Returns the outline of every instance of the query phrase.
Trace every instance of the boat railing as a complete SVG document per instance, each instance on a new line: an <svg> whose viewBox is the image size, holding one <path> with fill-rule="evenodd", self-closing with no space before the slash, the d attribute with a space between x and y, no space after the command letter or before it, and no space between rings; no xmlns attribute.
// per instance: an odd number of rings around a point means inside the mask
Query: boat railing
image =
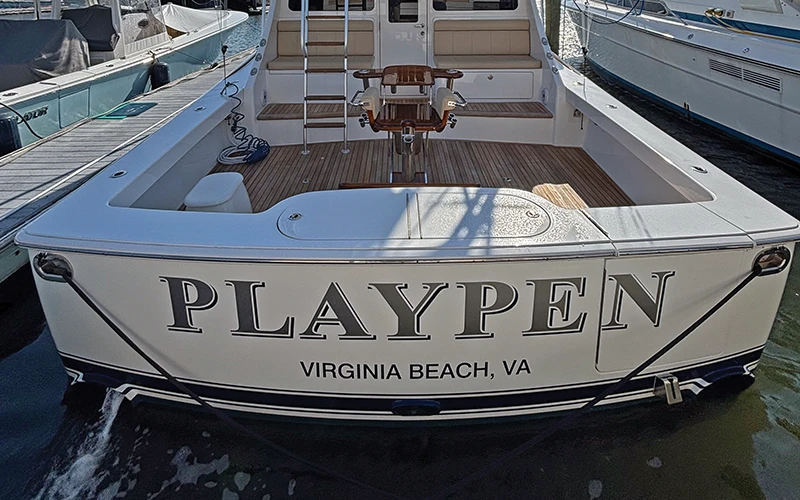
<svg viewBox="0 0 800 500"><path fill-rule="evenodd" d="M719 8L709 8L705 10L704 15L711 23L715 25L736 33L766 38L795 43L800 43L800 40L792 38L760 32L753 31L734 26L726 21L726 10Z"/></svg>

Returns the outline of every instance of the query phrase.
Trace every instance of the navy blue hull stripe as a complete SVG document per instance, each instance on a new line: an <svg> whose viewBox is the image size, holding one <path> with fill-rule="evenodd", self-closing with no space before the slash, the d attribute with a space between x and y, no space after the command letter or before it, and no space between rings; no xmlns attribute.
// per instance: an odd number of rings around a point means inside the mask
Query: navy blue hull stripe
<svg viewBox="0 0 800 500"><path fill-rule="evenodd" d="M413 399L413 396L401 395L396 397L372 396L309 395L249 390L233 387L217 387L194 382L185 382L187 386L204 398L237 402L252 405L277 407L289 409L325 410L351 412L390 413L393 402L399 399ZM441 406L442 413L504 408L524 407L591 399L615 382L611 381L599 384L551 390L540 390L510 394L468 395L432 397L426 395L425 399L435 399ZM176 394L175 388L165 379L98 365L66 356L62 356L65 368L82 373L84 381L112 387L128 384ZM671 371L680 380L698 379L721 370L743 367L759 359L763 348L754 350L722 360ZM654 376L646 376L630 382L624 389L625 393L651 390L654 386Z"/></svg>
<svg viewBox="0 0 800 500"><path fill-rule="evenodd" d="M744 22L732 19L724 18L723 22L735 28L755 33L781 37L796 40L800 40L800 31L793 29L754 23ZM684 12L672 11L675 15L686 20L716 26L721 26L714 22L704 15Z"/></svg>

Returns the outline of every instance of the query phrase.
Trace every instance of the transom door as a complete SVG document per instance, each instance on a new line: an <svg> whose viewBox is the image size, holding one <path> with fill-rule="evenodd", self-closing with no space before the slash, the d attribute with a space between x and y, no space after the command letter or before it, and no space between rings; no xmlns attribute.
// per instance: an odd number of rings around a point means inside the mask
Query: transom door
<svg viewBox="0 0 800 500"><path fill-rule="evenodd" d="M379 0L380 14L380 43L381 65L385 66L401 64L410 64L427 65L427 41L429 30L427 23L429 0Z"/></svg>

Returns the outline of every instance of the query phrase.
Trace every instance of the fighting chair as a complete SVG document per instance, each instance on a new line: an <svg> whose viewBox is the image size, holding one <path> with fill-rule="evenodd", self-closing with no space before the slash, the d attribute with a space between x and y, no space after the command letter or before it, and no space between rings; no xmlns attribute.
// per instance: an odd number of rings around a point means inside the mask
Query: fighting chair
<svg viewBox="0 0 800 500"><path fill-rule="evenodd" d="M351 101L352 105L361 107L364 112L359 121L363 128L368 124L376 132L386 132L390 143L389 152L392 171L390 180L392 184L414 184L427 183L427 157L429 132L441 133L447 126L456 127L457 117L451 112L457 107L464 107L468 102L453 87L454 80L462 77L463 73L456 70L447 70L418 65L397 65L379 69L355 71L354 76L363 81L364 88L356 93ZM419 95L397 95L398 87L418 87ZM395 155L403 159L400 169L395 168ZM434 89L437 79L445 79L446 85ZM380 80L379 86L370 86L372 79ZM411 161L421 153L422 161Z"/></svg>

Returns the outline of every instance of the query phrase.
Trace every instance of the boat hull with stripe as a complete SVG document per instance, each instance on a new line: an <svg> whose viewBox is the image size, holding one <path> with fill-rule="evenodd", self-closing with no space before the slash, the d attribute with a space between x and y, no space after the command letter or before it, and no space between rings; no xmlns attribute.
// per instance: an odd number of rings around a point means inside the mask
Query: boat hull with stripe
<svg viewBox="0 0 800 500"><path fill-rule="evenodd" d="M698 119L728 134L790 161L800 163L800 144L795 138L800 125L800 68L796 64L795 55L800 42L732 32L718 26L691 20L687 22L674 17L634 13L623 18L629 8L615 7L607 10L599 3L580 4L580 10L569 0L564 4L586 50L586 58L601 71L644 95L689 117Z"/></svg>

